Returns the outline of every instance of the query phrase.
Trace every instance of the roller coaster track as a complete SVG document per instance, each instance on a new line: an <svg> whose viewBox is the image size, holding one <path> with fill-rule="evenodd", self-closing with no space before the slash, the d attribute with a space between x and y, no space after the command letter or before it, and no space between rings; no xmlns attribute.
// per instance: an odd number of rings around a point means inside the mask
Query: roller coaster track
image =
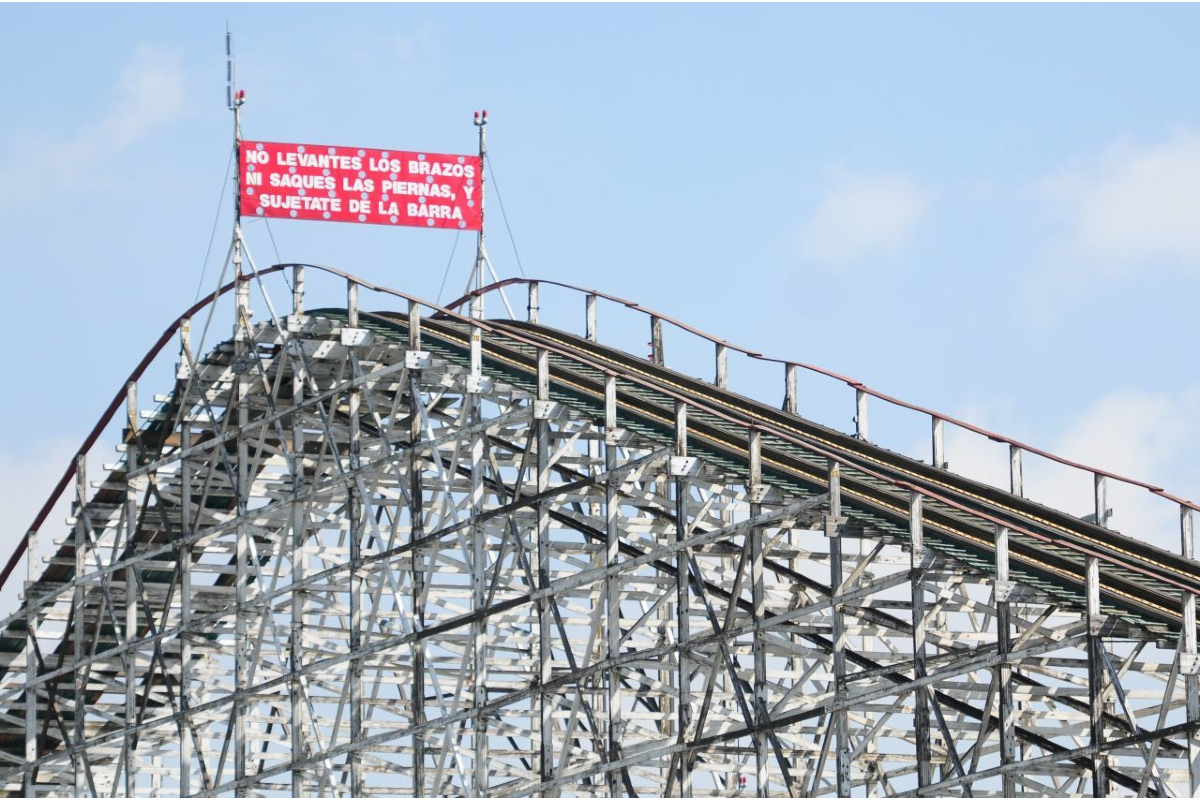
<svg viewBox="0 0 1200 800"><path fill-rule="evenodd" d="M126 405L125 456L90 498L76 458L2 572L6 581L29 554L24 606L4 622L0 666L0 778L12 794L290 793L743 795L1016 794L1191 796L1200 786L1200 714L1195 613L1200 573L1191 551L1194 504L1151 485L1071 461L877 392L845 376L785 360L782 410L729 390L728 354L775 362L617 297L552 281L504 281L441 308L326 267L280 264L229 284L183 314L148 352L79 451L82 457ZM1182 555L1106 528L1109 483L1128 483L1179 507ZM1030 453L1091 475L1097 513L1088 521L1023 497L1022 455ZM947 424L1007 445L1013 472L1007 490L944 469ZM930 417L931 464L872 444L867 428L868 398ZM854 389L857 431L845 434L800 416L796 374L804 370ZM177 334L183 333L176 388L140 428L133 385ZM236 288L237 335L202 359L190 352L189 320ZM649 319L650 359L599 343L600 300ZM713 346L716 378L709 383L666 366L664 324ZM296 275L292 315L250 325L249 288L286 268ZM519 283L529 291L529 322L465 318L457 309ZM43 571L38 561L37 532L75 479L75 528ZM538 324L540 292L547 287L584 297L583 337ZM347 307L304 311L305 269L346 281ZM361 312L360 288L407 301L402 311Z"/></svg>

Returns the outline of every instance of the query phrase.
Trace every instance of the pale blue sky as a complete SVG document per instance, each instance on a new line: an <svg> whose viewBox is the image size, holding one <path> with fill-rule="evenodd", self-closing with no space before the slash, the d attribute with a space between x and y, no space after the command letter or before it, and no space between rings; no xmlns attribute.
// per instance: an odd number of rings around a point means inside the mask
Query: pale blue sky
<svg viewBox="0 0 1200 800"><path fill-rule="evenodd" d="M224 104L224 27L234 28L247 138L466 152L475 147L472 111L489 108L491 155L526 272L621 294L761 351L824 365L897 395L1198 497L1200 431L1195 312L1200 280L1200 51L1195 46L1197 6L725 6L279 5L261 6L1 6L0 65L7 110L0 131L0 227L6 283L0 464L14 535L126 374L166 324L193 300L229 153L231 120ZM433 300L455 236L449 232L279 221L272 226L283 259L325 262ZM490 251L505 277L518 270L492 194ZM1001 452L951 440L951 466L988 471ZM464 236L444 299L460 291L471 256ZM256 220L247 232L260 264L274 261L271 243ZM212 285L228 233L227 201L205 284ZM847 429L853 409L845 404L817 419ZM141 388L144 398L171 388L165 370ZM923 447L923 429L916 427L890 440ZM757 380L744 386L774 400L778 387ZM1117 504L1117 528L1139 518Z"/></svg>

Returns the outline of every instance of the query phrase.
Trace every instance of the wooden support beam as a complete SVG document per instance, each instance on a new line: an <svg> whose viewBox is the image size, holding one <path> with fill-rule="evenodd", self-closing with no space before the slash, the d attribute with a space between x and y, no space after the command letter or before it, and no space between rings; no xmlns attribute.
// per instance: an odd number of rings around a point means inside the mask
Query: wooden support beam
<svg viewBox="0 0 1200 800"><path fill-rule="evenodd" d="M934 467L938 469L946 469L948 465L946 460L944 438L944 419L933 415L932 420L931 440L932 438L932 455L931 462Z"/></svg>
<svg viewBox="0 0 1200 800"><path fill-rule="evenodd" d="M305 304L304 305L305 291L305 268L301 265L295 265L293 269L292 298L293 310L293 314L298 315L304 314Z"/></svg>
<svg viewBox="0 0 1200 800"><path fill-rule="evenodd" d="M37 762L40 754L38 744L38 702L35 684L38 674L36 657L39 608L32 600L35 591L37 553L35 532L30 531L29 574L25 590L26 603L25 680L24 702L25 742L25 758L23 780L24 798L36 798Z"/></svg>
<svg viewBox="0 0 1200 800"><path fill-rule="evenodd" d="M121 664L125 694L124 720L128 725L123 746L124 762L123 766L124 790L126 797L135 797L137 788L136 752L138 739L129 723L138 718L138 695L137 648L130 647L122 653ZM131 563L124 568L124 627L123 638L126 643L134 643L139 637L136 563ZM138 508L138 497L143 479L135 479L128 482L125 494L125 522L124 543L126 548L132 550L137 534ZM129 443L125 457L133 468L137 466L137 447L135 439ZM134 414L136 418L136 390L128 394L135 406Z"/></svg>
<svg viewBox="0 0 1200 800"><path fill-rule="evenodd" d="M553 713L556 704L555 693L545 691L545 685L552 679L553 615L550 595L545 595L537 603L539 684L538 703L540 718L538 728L539 755L538 760L540 778L544 782L554 778L555 752ZM550 551L549 510L545 501L539 500L535 506L535 532L538 588L546 588L550 579ZM534 432L536 440L536 489L539 497L549 490L551 446L548 420L535 410ZM537 402L546 404L550 398L550 381L549 352L540 348L537 352Z"/></svg>
<svg viewBox="0 0 1200 800"><path fill-rule="evenodd" d="M291 557L291 578L293 587L304 586L307 557L306 540L307 518L305 502L300 499L306 488L305 439L305 426L300 411L293 411L291 418L291 504L288 522ZM291 629L289 633L289 663L291 670L289 685L289 706L291 714L289 722L291 756L293 763L298 764L308 755L306 744L306 709L302 699L305 693L300 671L304 665L305 625L305 592L293 590L291 608ZM297 410L304 405L305 389L302 366L298 359L292 362L292 407ZM303 770L297 767L291 770L291 792L293 797L305 797L307 793Z"/></svg>
<svg viewBox="0 0 1200 800"><path fill-rule="evenodd" d="M179 577L180 619L179 649L179 709L186 715L190 714L192 667L191 619L192 615L192 572L193 546L191 542L192 522L192 468L189 458L180 457L180 525L177 556L177 566ZM192 720L189 716L180 731L178 758L178 776L180 797L186 797L192 793L191 782L193 741L191 724ZM181 422L179 430L181 452L191 445L191 422L185 419Z"/></svg>
<svg viewBox="0 0 1200 800"><path fill-rule="evenodd" d="M662 319L656 316L651 316L651 359L652 363L661 366L665 365L665 360L663 346L663 338Z"/></svg>
<svg viewBox="0 0 1200 800"><path fill-rule="evenodd" d="M1024 497L1023 477L1022 450L1016 445L1009 445L1009 452L1010 480L1010 493L1019 497Z"/></svg>
<svg viewBox="0 0 1200 800"><path fill-rule="evenodd" d="M1014 712L1012 682L1012 670L1008 658L1011 647L1011 627L1008 597L1012 587L1009 576L1009 530L1002 526L995 526L995 588L997 649L999 661L994 671L994 679L998 696L998 717L1001 766L1008 766L1016 761ZM1003 797L1014 797L1017 789L1015 778L1011 772L1004 772L1003 777Z"/></svg>
<svg viewBox="0 0 1200 800"><path fill-rule="evenodd" d="M684 548L677 551L675 561L675 590L676 631L678 643L677 671L675 678L678 694L675 725L677 746L686 747L691 726L691 693L690 689L691 661L688 656L688 646L690 639L689 550ZM688 538L689 486L686 471L681 469L676 474L674 481L675 509L675 542L679 544ZM678 459L686 458L688 453L688 417L686 404L677 400L675 404L675 454ZM676 783L680 797L689 797L693 795L691 769L688 759L681 755L676 761L677 767Z"/></svg>
<svg viewBox="0 0 1200 800"><path fill-rule="evenodd" d="M592 341L597 341L597 296L589 293L586 297L586 312L585 335L587 340Z"/></svg>
<svg viewBox="0 0 1200 800"><path fill-rule="evenodd" d="M527 317L529 322L534 323L539 323L539 283L531 280L528 284Z"/></svg>
<svg viewBox="0 0 1200 800"><path fill-rule="evenodd" d="M770 796L768 735L766 731L769 719L767 688L767 660L765 634L762 627L766 612L765 575L764 571L763 530L759 525L751 528L750 568L754 629L753 645L754 673L754 710L756 730L753 738L756 776L756 795L764 797ZM748 442L749 478L747 489L751 499L750 510L751 521L762 515L762 505L755 499L763 494L765 488L762 484L762 432L757 429L751 429Z"/></svg>
<svg viewBox="0 0 1200 800"><path fill-rule="evenodd" d="M1107 477L1097 473L1094 477L1095 519L1096 524L1102 527L1108 527L1108 520L1111 515L1111 511L1109 507L1108 496Z"/></svg>
<svg viewBox="0 0 1200 800"><path fill-rule="evenodd" d="M484 484L487 439L479 424L482 420L482 396L477 392L468 392L467 399L469 421L473 424L469 454L470 486L471 610L477 613L483 610L487 603L486 583L487 569L487 529L480 519L485 507ZM472 718L473 770L471 794L482 797L488 793L488 753L487 718L478 711L486 706L488 698L486 685L487 665L487 620L480 614L471 625L471 673L472 700L476 714ZM472 378L478 379L481 360L481 328L472 324Z"/></svg>
<svg viewBox="0 0 1200 800"><path fill-rule="evenodd" d="M797 365L792 363L787 363L785 366L785 391L784 410L788 413L794 415L799 415L798 404L798 392Z"/></svg>
<svg viewBox="0 0 1200 800"><path fill-rule="evenodd" d="M249 442L245 428L249 422L248 385L244 375L238 374L235 380L236 414L238 430L236 440L237 455L235 489L237 499L238 521L236 528L235 561L235 602L234 675L239 686L248 686L251 669L248 618L253 611L248 602L250 593L249 580L250 539L249 518L246 512L249 502L250 467ZM243 780L247 777L247 701L239 696L233 700L232 743L235 777L239 782L236 796L246 796ZM250 346L244 339L238 346L239 354L244 357Z"/></svg>
<svg viewBox="0 0 1200 800"><path fill-rule="evenodd" d="M357 481L351 481L347 488L347 520L349 531L348 589L349 617L348 643L351 653L360 654L362 643L362 611L361 542L363 534L362 511L364 499L361 495ZM363 667L361 654L350 661L347 677L350 708L349 734L352 741L359 741L362 737L363 713ZM357 387L350 390L348 400L349 432L349 467L356 473L361 467L361 426L360 421L361 389ZM361 749L350 752L350 788L352 797L363 797L363 767ZM357 283L351 285L352 327L357 327ZM351 350L350 361L357 362L357 354Z"/></svg>
<svg viewBox="0 0 1200 800"><path fill-rule="evenodd" d="M604 565L607 571L604 583L606 654L610 664L615 664L614 659L621 653L621 605L622 595L619 575L611 569L619 562L621 535L619 516L619 487L621 479L614 476L618 462L616 377L610 374L605 376L604 425L605 438L604 461L607 478L604 483L605 553ZM605 734L607 751L606 758L611 762L619 761L620 741L624 731L624 713L620 667L610 666L605 673L608 722ZM616 770L607 772L607 788L610 797L620 796L623 789Z"/></svg>
<svg viewBox="0 0 1200 800"><path fill-rule="evenodd" d="M347 279L347 311L348 327L353 328L357 328L359 324L359 284L353 280Z"/></svg>
<svg viewBox="0 0 1200 800"><path fill-rule="evenodd" d="M477 382L482 376L482 328L473 321L470 327L470 375L473 380ZM476 386L469 388L469 391L478 391L478 385L476 382Z"/></svg>
<svg viewBox="0 0 1200 800"><path fill-rule="evenodd" d="M424 487L422 476L424 465L421 453L415 446L422 437L422 424L420 412L420 390L421 370L417 369L409 372L409 447L408 457L410 542L413 546L410 595L413 632L417 633L425 629L425 588L428 565L425 549L418 544L424 537ZM413 727L419 729L425 722L426 673L423 641L418 639L411 644L413 677L411 695ZM421 733L413 733L413 797L423 797L434 793L426 790L425 771L425 736Z"/></svg>
<svg viewBox="0 0 1200 800"><path fill-rule="evenodd" d="M128 437L132 440L137 434L140 428L138 409L137 381L128 381L126 385L126 413ZM135 469L137 465L133 464L130 469Z"/></svg>
<svg viewBox="0 0 1200 800"><path fill-rule="evenodd" d="M75 580L72 603L72 616L75 622L72 626L74 653L77 660L86 651L85 634L85 588L82 577L88 573L87 556L88 547L87 524L87 499L86 458L82 453L76 456L76 479L74 547L75 551ZM74 678L74 744L78 746L86 740L86 704L83 700L86 696L89 669L75 669ZM85 797L89 795L89 785L86 762L89 756L86 750L80 750L72 757L75 782L75 797ZM47 695L47 714L50 704L55 700Z"/></svg>
<svg viewBox="0 0 1200 800"><path fill-rule="evenodd" d="M839 797L849 797L851 786L851 747L848 714L844 706L847 689L846 635L842 604L839 600L842 590L843 576L843 551L840 527L841 511L840 467L836 461L830 460L828 470L829 502L830 513L826 523L826 531L830 553L830 573L834 684L836 708L833 712L836 779L836 791Z"/></svg>
<svg viewBox="0 0 1200 800"><path fill-rule="evenodd" d="M925 639L926 640L924 590L923 586L925 550L923 539L923 496L914 491L910 491L909 503L910 553L910 580L912 595L912 642L914 661L914 681L922 681L927 675ZM915 728L918 783L919 787L927 787L932 781L932 752L930 736L930 720L929 689L920 684L914 691L914 724Z"/></svg>
<svg viewBox="0 0 1200 800"><path fill-rule="evenodd" d="M1089 555L1086 561L1086 577L1085 582L1088 631L1088 680L1090 745L1097 750L1091 757L1093 797L1106 797L1108 793L1107 756L1103 750L1104 738L1104 700L1106 677L1103 661L1101 631L1103 620L1100 610L1100 588L1099 559Z"/></svg>
<svg viewBox="0 0 1200 800"><path fill-rule="evenodd" d="M868 396L866 392L861 389L856 389L856 413L855 417L856 431L856 437L864 441L869 441L868 416Z"/></svg>
<svg viewBox="0 0 1200 800"><path fill-rule="evenodd" d="M410 300L408 304L408 322L409 326L408 343L408 349L411 351L421 351L421 307L419 303L414 300Z"/></svg>
<svg viewBox="0 0 1200 800"><path fill-rule="evenodd" d="M1196 666L1197 642L1196 613L1196 596L1185 591L1182 596L1182 612L1180 660L1188 660L1188 669L1182 670L1184 678L1186 719L1190 723L1200 722L1200 678ZM1187 737L1187 753L1191 796L1200 796L1200 731L1192 730ZM1180 505L1181 553L1186 558L1195 560L1195 514L1191 508Z"/></svg>

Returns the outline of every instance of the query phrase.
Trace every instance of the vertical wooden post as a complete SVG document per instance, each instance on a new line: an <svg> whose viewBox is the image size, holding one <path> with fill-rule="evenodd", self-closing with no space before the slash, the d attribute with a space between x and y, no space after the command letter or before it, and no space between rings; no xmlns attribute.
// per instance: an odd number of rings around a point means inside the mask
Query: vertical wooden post
<svg viewBox="0 0 1200 800"><path fill-rule="evenodd" d="M305 448L304 425L300 409L304 402L305 384L301 362L297 357L292 363L292 403L291 426L292 487L290 523L292 582L292 596L289 663L291 671L289 681L290 719L290 743L293 763L298 763L307 755L305 746L306 708L302 700L304 687L300 674L304 659L305 595L306 551L305 544L307 521L305 502L301 497L305 484ZM294 797L306 797L303 770L294 766L291 772L291 792Z"/></svg>
<svg viewBox="0 0 1200 800"><path fill-rule="evenodd" d="M180 519L179 540L177 544L177 566L179 573L180 601L180 621L179 704L183 719L180 724L179 761L179 793L183 797L191 795L191 783L192 740L190 734L193 722L190 709L192 648L190 626L192 611L192 589L191 580L192 546L190 539L192 528L192 474L188 457L184 455L180 457ZM184 454L191 447L191 421L186 411L181 417L180 432L180 449Z"/></svg>
<svg viewBox="0 0 1200 800"><path fill-rule="evenodd" d="M727 345L718 342L715 346L715 385L719 388L724 389L728 389L727 358Z"/></svg>
<svg viewBox="0 0 1200 800"><path fill-rule="evenodd" d="M552 630L553 620L550 596L544 596L538 600L538 645L539 663L538 698L540 715L539 730L539 761L540 779L544 782L552 779L554 772L553 710L555 702L553 696L543 688L552 678ZM539 348L537 352L537 403L535 407L534 431L536 439L536 488L539 495L548 490L550 473L550 438L548 421L538 406L548 403L550 395L549 351ZM535 504L536 524L537 585L539 589L548 588L550 571L549 513L545 501L539 499Z"/></svg>
<svg viewBox="0 0 1200 800"><path fill-rule="evenodd" d="M350 627L348 639L350 651L354 656L349 663L347 679L350 707L350 741L360 741L362 730L362 685L363 667L361 651L362 631L361 564L362 516L363 501L356 477L347 484L347 519L349 530L349 561L347 567ZM360 421L361 389L356 387L350 390L348 400L349 430L349 469L356 474L360 466L361 428ZM363 795L362 749L356 748L349 753L351 772L350 781L351 795L358 798ZM358 285L352 282L349 286L349 318L351 327L358 327ZM357 354L351 347L350 358L357 366Z"/></svg>
<svg viewBox="0 0 1200 800"><path fill-rule="evenodd" d="M126 385L126 409L128 440L131 444L127 454L127 461L135 457L136 452L132 443L136 441L139 429L137 394L137 381L129 381ZM131 471L137 466L130 466Z"/></svg>
<svg viewBox="0 0 1200 800"><path fill-rule="evenodd" d="M826 523L826 533L829 543L830 559L831 612L832 620L834 680L835 684L834 736L836 752L836 791L839 797L849 797L851 786L851 754L847 712L843 705L846 695L846 635L843 614L843 606L839 599L842 593L843 573L843 552L840 527L841 513L840 465L831 459L829 463L828 476L830 513Z"/></svg>
<svg viewBox="0 0 1200 800"><path fill-rule="evenodd" d="M411 351L420 351L421 347L421 308L419 303L414 300L410 300L408 304L408 314L409 334L408 349Z"/></svg>
<svg viewBox="0 0 1200 800"><path fill-rule="evenodd" d="M122 654L122 670L124 674L126 730L124 748L124 790L127 797L136 795L136 755L137 737L133 730L137 717L138 694L137 677L137 651L132 645L139 638L137 588L137 566L131 562L123 569L125 612L123 641L126 647ZM126 441L126 474L139 468L139 437L137 387L136 381L128 381L126 388L126 414L129 426ZM135 553L134 543L137 537L138 495L143 478L131 479L127 477L125 491L125 523L124 540L125 550L130 556Z"/></svg>
<svg viewBox="0 0 1200 800"><path fill-rule="evenodd" d="M677 639L677 674L678 700L676 707L676 744L682 748L686 745L690 726L691 697L690 686L690 660L687 655L690 637L689 566L689 551L684 547L676 553L676 593L675 600ZM687 536L689 483L686 475L677 473L674 482L675 504L675 544L683 542ZM686 458L688 453L688 419L686 403L677 400L675 404L675 457ZM691 768L686 753L681 750L677 760L679 797L692 796Z"/></svg>
<svg viewBox="0 0 1200 800"><path fill-rule="evenodd" d="M1196 607L1196 596L1185 591L1182 596L1182 618L1181 631L1182 643L1180 658L1186 657L1190 662L1195 662L1197 651ZM1186 719L1190 724L1200 720L1200 676L1193 665L1189 664L1189 669L1182 671L1184 679ZM1187 750L1191 796L1200 796L1200 732L1193 730L1187 736ZM1184 558L1195 559L1194 538L1194 512L1190 507L1180 505L1181 552Z"/></svg>
<svg viewBox="0 0 1200 800"><path fill-rule="evenodd" d="M486 604L487 530L481 519L484 508L484 476L487 441L482 429L476 428L470 439L470 521L472 609L477 615L471 626L473 722L472 728L474 785L470 793L480 796L487 796L489 775L487 721L481 710L487 703L486 677L487 673L487 620L481 613ZM475 425L482 421L482 402L478 382L481 378L482 350L482 330L473 317L471 328L471 369L463 413L468 413L468 424Z"/></svg>
<svg viewBox="0 0 1200 800"><path fill-rule="evenodd" d="M656 316L651 316L651 361L655 364L661 366L665 365L663 346L662 319Z"/></svg>
<svg viewBox="0 0 1200 800"><path fill-rule="evenodd" d="M868 420L868 396L866 392L861 389L856 388L856 414L855 418L856 426L856 435L860 440L869 441Z"/></svg>
<svg viewBox="0 0 1200 800"><path fill-rule="evenodd" d="M1103 621L1100 612L1100 592L1099 559L1089 554L1086 561L1086 576L1085 580L1088 633L1088 679L1090 726L1090 745L1095 748L1102 747L1104 742L1103 719L1104 710L1103 699L1105 684L1105 674L1102 651L1101 628ZM1092 755L1093 797L1106 797L1108 793L1107 766L1107 756L1101 752L1096 752Z"/></svg>
<svg viewBox="0 0 1200 800"><path fill-rule="evenodd" d="M585 334L588 341L597 341L597 297L593 294L588 294L585 301L586 305L586 317Z"/></svg>
<svg viewBox="0 0 1200 800"><path fill-rule="evenodd" d="M354 280L347 280L347 311L348 327L353 328L357 328L359 323L359 305L358 301L359 293L359 286Z"/></svg>
<svg viewBox="0 0 1200 800"><path fill-rule="evenodd" d="M249 531L247 509L249 497L250 465L248 436L246 429L249 423L248 386L245 377L237 374L235 382L237 429L236 437L237 449L236 475L237 519L235 553L235 627L234 672L237 687L248 687L250 669L248 639L247 616L250 612L248 563L250 555ZM233 702L233 750L237 797L246 796L245 780L247 776L246 701L235 697ZM247 341L241 343L239 350L243 355L248 347L249 331L246 330Z"/></svg>
<svg viewBox="0 0 1200 800"><path fill-rule="evenodd" d="M305 268L301 265L297 265L293 267L293 284L292 288L293 310L293 314L300 315L304 314L305 275Z"/></svg>
<svg viewBox="0 0 1200 800"><path fill-rule="evenodd" d="M1024 497L1023 486L1023 474L1022 451L1017 445L1010 445L1009 461L1010 463L1010 493L1019 497Z"/></svg>
<svg viewBox="0 0 1200 800"><path fill-rule="evenodd" d="M1009 573L1009 530L1002 526L995 526L995 560L996 572L995 589L998 662L994 677L999 696L998 711L1001 766L1008 766L1016 762L1015 741L1015 725L1011 676L1011 665L1008 660L1011 644L1010 608L1008 599L1011 588ZM1012 771L1006 771L1002 775L1003 797L1013 797L1016 793L1016 781Z"/></svg>
<svg viewBox="0 0 1200 800"><path fill-rule="evenodd" d="M470 327L470 378L476 382L482 377L482 328L473 320ZM477 384L470 389L477 400Z"/></svg>
<svg viewBox="0 0 1200 800"><path fill-rule="evenodd" d="M915 492L910 492L909 503L910 507L909 518L911 544L910 551L910 578L912 594L912 618L913 622L912 641L914 660L914 680L919 681L927 676L925 638L925 612L923 583L925 551L923 540L923 496ZM914 691L914 719L917 754L918 786L927 787L932 781L931 763L932 759L928 689L922 685Z"/></svg>
<svg viewBox="0 0 1200 800"><path fill-rule="evenodd" d="M944 434L944 420L935 416L932 419L932 429L931 433L932 443L932 465L937 469L945 469L947 466L945 455Z"/></svg>
<svg viewBox="0 0 1200 800"><path fill-rule="evenodd" d="M539 323L539 284L536 280L528 282L528 296L527 309L528 321L532 323Z"/></svg>
<svg viewBox="0 0 1200 800"><path fill-rule="evenodd" d="M611 663L620 653L621 630L620 625L621 591L619 575L610 570L618 563L620 538L618 488L620 479L612 476L618 461L616 377L610 374L605 376L604 428L605 432L605 469L608 474L605 484L605 524L606 534L605 567L608 571L604 585L606 609L606 654ZM611 763L619 760L619 744L624 728L623 699L619 667L610 667L606 672L608 716L607 741L607 758ZM614 797L620 794L621 788L616 769L607 773L609 794Z"/></svg>
<svg viewBox="0 0 1200 800"><path fill-rule="evenodd" d="M234 487L237 517L235 532L234 647L233 669L236 686L248 686L249 673L247 616L249 612L248 591L249 528L246 511L249 498L249 446L246 428L249 423L248 382L244 375L235 372L231 402L236 406L226 411L236 415L236 474L231 476ZM246 701L235 696L231 699L232 709L232 743L236 797L246 796L245 780L247 776ZM239 358L245 358L253 345L249 303L249 277L240 273L240 232L237 237L238 251L235 255L237 280L236 297L237 319L235 341L236 353Z"/></svg>
<svg viewBox="0 0 1200 800"><path fill-rule="evenodd" d="M237 318L235 322L235 337L242 342L250 336L251 314L249 306L249 285L250 277L241 275L240 266L237 270L235 293Z"/></svg>
<svg viewBox="0 0 1200 800"><path fill-rule="evenodd" d="M139 638L138 621L137 568L132 562L123 569L125 600L125 628L123 638L126 648L122 654L122 669L124 673L125 703L124 711L126 724L123 773L125 795L130 798L136 796L136 749L138 741L134 728L137 718L138 695L137 664L137 650L132 646ZM137 494L138 488L134 480L126 480L125 545L129 554L134 554L133 543L136 539L138 512ZM136 447L131 439L127 451L127 467L132 470L138 467ZM136 416L136 405L132 413Z"/></svg>
<svg viewBox="0 0 1200 800"><path fill-rule="evenodd" d="M1107 480L1105 476L1098 474L1094 474L1095 500L1095 518L1096 524L1102 527L1107 527L1110 513L1108 501Z"/></svg>
<svg viewBox="0 0 1200 800"><path fill-rule="evenodd" d="M27 535L27 578L25 586L25 607L27 621L25 651L26 662L25 687L25 759L23 781L25 798L36 798L35 786L37 770L36 762L39 756L37 725L39 702L35 685L38 677L37 660L35 653L37 649L37 634L39 605L36 601L38 571L37 567L38 555L36 530L30 530Z"/></svg>
<svg viewBox="0 0 1200 800"><path fill-rule="evenodd" d="M422 437L422 422L419 408L421 372L418 368L409 372L410 395L409 448L408 454L410 543L416 543L424 537L424 491L422 479L423 463L416 447ZM420 633L425 627L425 587L426 555L423 547L413 546L411 592L410 596L413 633ZM425 696L425 659L422 639L414 639L412 646L413 667L412 706L412 723L415 728L421 726L425 720L424 706ZM422 734L416 732L413 736L413 797L422 797L432 793L425 790L425 742ZM419 350L419 327L410 329L410 345L413 350ZM410 321L414 316L414 302L410 307Z"/></svg>
<svg viewBox="0 0 1200 800"><path fill-rule="evenodd" d="M785 365L785 393L784 410L788 413L794 415L798 415L798 393L797 364L789 363Z"/></svg>
<svg viewBox="0 0 1200 800"><path fill-rule="evenodd" d="M765 616L765 583L762 527L756 526L751 529L750 568L754 629L752 648L755 680L754 695L755 732L753 737L755 756L756 780L756 795L766 797L770 795L768 740L766 728L769 722L767 707L767 666L765 634L762 627ZM764 491L762 483L762 434L760 430L751 428L748 445L749 469L748 493L751 500L750 515L752 519L762 515L762 506L758 499Z"/></svg>
<svg viewBox="0 0 1200 800"><path fill-rule="evenodd" d="M73 631L74 654L78 660L86 652L85 639L85 588L84 577L88 571L86 555L87 551L87 493L86 460L82 453L76 456L75 482L76 494L75 502L76 518L74 535L75 553L75 581L72 610L74 620ZM87 696L88 666L74 672L74 745L83 746L86 738ZM88 754L86 749L80 749L74 757L75 796L82 797L88 796Z"/></svg>
<svg viewBox="0 0 1200 800"><path fill-rule="evenodd" d="M194 723L191 713L191 671L192 649L190 626L192 611L191 569L193 552L190 537L192 530L192 469L187 452L191 446L190 398L182 397L183 412L180 416L179 438L180 448L179 476L180 486L180 524L176 546L176 557L179 580L180 616L178 637L180 650L178 683L179 687L179 708L183 717L180 723L179 766L178 778L180 796L191 795L191 770ZM190 375L192 361L190 329L190 319L185 318L180 324L180 354L177 378L181 380Z"/></svg>

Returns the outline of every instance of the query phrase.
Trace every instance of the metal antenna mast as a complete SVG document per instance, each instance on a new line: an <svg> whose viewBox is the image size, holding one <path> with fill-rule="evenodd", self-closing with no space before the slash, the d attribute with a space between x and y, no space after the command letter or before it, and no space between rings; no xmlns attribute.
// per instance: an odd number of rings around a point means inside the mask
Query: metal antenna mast
<svg viewBox="0 0 1200 800"><path fill-rule="evenodd" d="M242 239L240 202L241 136L240 110L245 101L245 92L236 88L236 68L232 45L232 35L227 25L226 36L227 76L227 106L234 116L234 139L236 168L233 173L234 187L234 206L233 261L237 274L241 274L242 252L243 243Z"/></svg>
<svg viewBox="0 0 1200 800"><path fill-rule="evenodd" d="M477 243L476 259L466 289L466 293L476 292L471 305L471 316L476 319L482 319L484 315L484 302L482 289L485 284L485 269L497 283L501 280L485 248L485 232L484 197L487 150L486 149L486 126L488 122L488 112L483 110L475 112L474 125L478 128L480 169L479 180L479 196L481 223ZM500 288L499 295L511 320L517 318L504 290Z"/></svg>
<svg viewBox="0 0 1200 800"><path fill-rule="evenodd" d="M475 283L474 289L477 293L471 303L471 316L476 319L483 319L484 311L484 303L482 289L484 285L484 271L486 258L485 247L485 174L487 109L475 112L474 125L478 128L480 165L479 184L479 199L481 223L477 241L477 252L474 271Z"/></svg>

